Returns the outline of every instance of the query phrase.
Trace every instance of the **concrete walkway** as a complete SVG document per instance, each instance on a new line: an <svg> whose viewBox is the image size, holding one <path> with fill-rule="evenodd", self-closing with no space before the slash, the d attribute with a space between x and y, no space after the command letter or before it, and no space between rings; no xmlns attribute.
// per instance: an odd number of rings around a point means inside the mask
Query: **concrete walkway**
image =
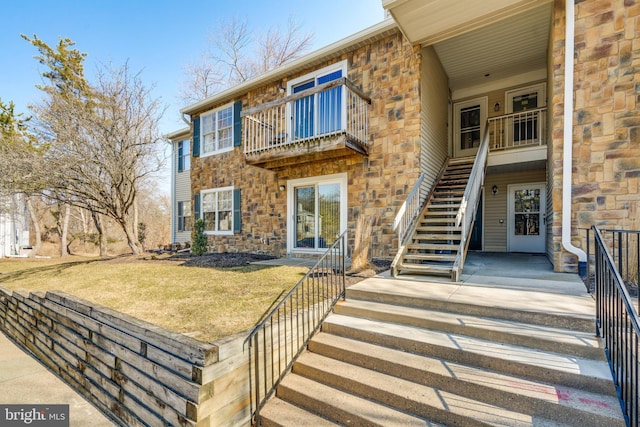
<svg viewBox="0 0 640 427"><path fill-rule="evenodd" d="M20 349L2 333L0 333L0 404L25 404L30 405L63 404L69 405L69 425L73 427L81 427L90 426L94 427L111 426L116 425L103 415L100 411L28 353ZM0 414L0 427L3 423L3 414Z"/></svg>

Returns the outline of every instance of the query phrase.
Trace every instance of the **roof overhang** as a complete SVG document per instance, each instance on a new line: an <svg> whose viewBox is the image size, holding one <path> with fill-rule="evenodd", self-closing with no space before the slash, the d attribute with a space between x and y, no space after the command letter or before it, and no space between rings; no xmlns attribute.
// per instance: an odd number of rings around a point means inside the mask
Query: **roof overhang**
<svg viewBox="0 0 640 427"><path fill-rule="evenodd" d="M550 0L484 0L480 1L458 0L382 0L382 5L392 16L409 42L415 45L427 46L482 27L550 2Z"/></svg>
<svg viewBox="0 0 640 427"><path fill-rule="evenodd" d="M185 127L178 130L172 132L165 135L165 138L171 141L182 140L186 137L188 138L190 135L190 127Z"/></svg>
<svg viewBox="0 0 640 427"><path fill-rule="evenodd" d="M297 73L331 59L338 57L344 53L348 52L398 31L398 27L394 19L388 18L383 21L364 30L287 63L266 73L223 91L208 98L181 109L180 113L191 115L204 111L243 95L251 90Z"/></svg>

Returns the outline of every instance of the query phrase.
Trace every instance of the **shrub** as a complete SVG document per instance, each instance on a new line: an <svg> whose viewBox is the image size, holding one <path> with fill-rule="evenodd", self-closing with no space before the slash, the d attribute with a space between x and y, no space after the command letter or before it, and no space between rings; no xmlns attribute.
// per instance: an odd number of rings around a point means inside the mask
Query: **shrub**
<svg viewBox="0 0 640 427"><path fill-rule="evenodd" d="M197 219L194 224L191 253L199 256L205 254L207 251L207 237L204 232L205 227L205 223L203 219Z"/></svg>

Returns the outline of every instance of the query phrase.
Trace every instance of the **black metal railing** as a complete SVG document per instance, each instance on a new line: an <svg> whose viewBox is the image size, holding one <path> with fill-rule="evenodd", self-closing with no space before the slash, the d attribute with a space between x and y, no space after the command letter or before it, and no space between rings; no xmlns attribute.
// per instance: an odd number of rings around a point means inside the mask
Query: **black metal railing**
<svg viewBox="0 0 640 427"><path fill-rule="evenodd" d="M249 349L249 384L251 396L251 406L253 425L260 425L259 412L263 405L274 392L299 355L303 352L312 336L319 330L322 323L339 299L344 298L345 286L346 230L327 250L319 260L269 314L253 330L248 337Z"/></svg>
<svg viewBox="0 0 640 427"><path fill-rule="evenodd" d="M639 421L638 410L639 397L638 380L638 365L639 327L638 314L634 307L622 277L617 269L616 262L611 254L599 229L594 225L593 229L595 244L595 284L597 327L598 336L602 337L614 380L628 426L637 426Z"/></svg>
<svg viewBox="0 0 640 427"><path fill-rule="evenodd" d="M636 230L612 229L600 229L604 242L608 247L626 288L632 298L638 298L637 305L640 309L639 275L640 267L640 231ZM586 274L587 283L590 290L592 290L593 261L591 255L591 247L593 244L593 239L591 235L591 229L584 229L586 232L586 239L588 260Z"/></svg>

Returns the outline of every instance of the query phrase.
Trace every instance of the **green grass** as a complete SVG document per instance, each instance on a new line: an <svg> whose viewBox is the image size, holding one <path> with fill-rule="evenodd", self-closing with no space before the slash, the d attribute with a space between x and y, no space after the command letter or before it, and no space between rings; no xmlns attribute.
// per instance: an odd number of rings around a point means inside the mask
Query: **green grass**
<svg viewBox="0 0 640 427"><path fill-rule="evenodd" d="M147 321L176 332L187 334L201 341L212 341L251 328L260 320L264 313L303 277L308 269L297 267L266 267L252 265L227 269L206 268L181 266L176 261L154 261L126 258L103 260L92 258L73 257L65 260L0 260L0 286L15 290L38 291L59 290Z"/></svg>

